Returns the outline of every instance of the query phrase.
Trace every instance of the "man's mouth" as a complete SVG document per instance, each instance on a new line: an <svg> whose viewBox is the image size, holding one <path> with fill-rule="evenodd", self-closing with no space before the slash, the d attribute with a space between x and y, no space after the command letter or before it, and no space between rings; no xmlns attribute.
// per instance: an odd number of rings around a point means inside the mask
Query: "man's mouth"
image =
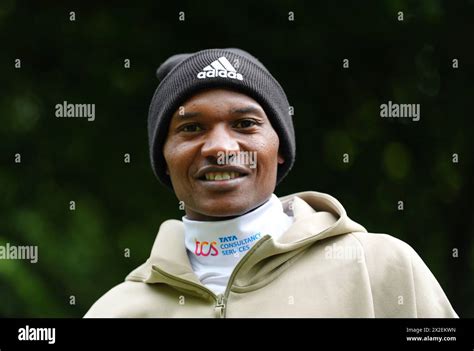
<svg viewBox="0 0 474 351"><path fill-rule="evenodd" d="M251 171L245 167L239 166L222 166L208 165L200 169L194 177L199 180L201 184L212 188L208 189L220 189L237 186L241 184L244 180L244 178L250 175Z"/></svg>
<svg viewBox="0 0 474 351"><path fill-rule="evenodd" d="M200 178L201 180L212 181L217 181L228 180L237 178L245 176L244 175L244 174L237 172L208 172L203 175L205 176Z"/></svg>

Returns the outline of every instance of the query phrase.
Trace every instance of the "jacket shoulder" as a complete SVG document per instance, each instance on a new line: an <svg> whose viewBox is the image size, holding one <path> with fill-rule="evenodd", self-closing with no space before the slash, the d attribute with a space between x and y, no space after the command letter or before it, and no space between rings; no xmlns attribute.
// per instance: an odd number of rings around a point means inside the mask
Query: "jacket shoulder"
<svg viewBox="0 0 474 351"><path fill-rule="evenodd" d="M418 317L433 318L452 318L457 316L443 290L433 274L413 248L405 242L387 234L365 233L351 233L353 237L359 242L363 249L364 258L371 284L375 311L378 316Z"/></svg>
<svg viewBox="0 0 474 351"><path fill-rule="evenodd" d="M377 256L381 258L382 253L385 257L384 261L388 263L395 262L405 261L409 263L412 257L417 254L411 246L405 242L397 238L387 234L378 233L356 232L350 233L361 245L365 253L377 253Z"/></svg>

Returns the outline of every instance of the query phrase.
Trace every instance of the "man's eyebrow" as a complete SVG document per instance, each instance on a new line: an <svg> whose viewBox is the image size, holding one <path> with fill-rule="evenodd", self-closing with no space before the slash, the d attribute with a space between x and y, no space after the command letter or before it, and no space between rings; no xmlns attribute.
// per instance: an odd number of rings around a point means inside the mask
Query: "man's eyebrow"
<svg viewBox="0 0 474 351"><path fill-rule="evenodd" d="M197 111L195 112L177 112L175 116L180 119L185 119L195 117L201 115L201 112L197 112Z"/></svg>
<svg viewBox="0 0 474 351"><path fill-rule="evenodd" d="M243 114L252 113L261 114L261 110L253 106L246 106L248 107L235 108L230 110L230 113L235 114Z"/></svg>

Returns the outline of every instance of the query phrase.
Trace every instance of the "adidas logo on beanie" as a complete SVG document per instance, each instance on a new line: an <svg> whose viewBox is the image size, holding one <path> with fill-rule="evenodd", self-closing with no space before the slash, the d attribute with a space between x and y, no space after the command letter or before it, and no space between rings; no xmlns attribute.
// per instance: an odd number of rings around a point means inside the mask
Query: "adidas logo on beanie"
<svg viewBox="0 0 474 351"><path fill-rule="evenodd" d="M204 68L203 67L203 71L199 72L197 76L199 79L212 78L218 76L224 78L229 78L234 79L243 80L242 74L236 72L236 70L224 55L218 59L214 61L209 65Z"/></svg>

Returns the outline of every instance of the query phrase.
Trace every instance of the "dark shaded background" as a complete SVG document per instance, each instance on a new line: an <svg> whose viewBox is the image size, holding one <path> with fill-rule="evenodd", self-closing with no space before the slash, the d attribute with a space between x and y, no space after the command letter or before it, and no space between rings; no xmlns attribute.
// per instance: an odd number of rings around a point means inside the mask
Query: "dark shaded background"
<svg viewBox="0 0 474 351"><path fill-rule="evenodd" d="M146 124L148 106L157 84L154 71L169 55L215 47L241 47L258 57L282 84L295 111L294 120L297 138L297 161L292 172L275 192L280 195L307 190L326 192L341 200L351 218L364 225L369 231L389 233L411 244L434 273L461 317L474 317L474 282L472 122L473 82L473 1L404 1L350 2L328 1L324 4L243 1L133 4L54 4L32 7L20 1L3 0L0 5L0 162L0 245L39 245L39 263L16 260L0 260L0 316L45 317L82 316L97 298L124 279L127 273L146 260L161 221L182 216L175 196L156 181L149 166ZM421 104L421 121L379 118L379 105L388 101ZM55 105L65 100L71 103L96 103L96 120L55 118ZM350 69L342 69L342 59L350 59ZM22 69L13 68L16 57L22 60ZM14 154L21 153L22 164L14 163ZM69 21L69 11L76 11L76 22ZM397 21L397 11L404 11L404 22ZM341 162L344 152L350 155L350 163ZM185 11L185 22L178 21L178 12ZM459 59L459 69L452 69L452 59ZM131 164L124 163L124 153L131 154ZM69 211L69 201L76 201L76 211ZM404 201L405 210L396 210L399 200ZM288 11L295 13L295 22L288 21ZM131 69L124 69L124 59L131 60ZM452 163L452 153L459 154L459 163ZM453 248L459 249L459 257L453 258ZM130 258L123 255L130 248Z"/></svg>

